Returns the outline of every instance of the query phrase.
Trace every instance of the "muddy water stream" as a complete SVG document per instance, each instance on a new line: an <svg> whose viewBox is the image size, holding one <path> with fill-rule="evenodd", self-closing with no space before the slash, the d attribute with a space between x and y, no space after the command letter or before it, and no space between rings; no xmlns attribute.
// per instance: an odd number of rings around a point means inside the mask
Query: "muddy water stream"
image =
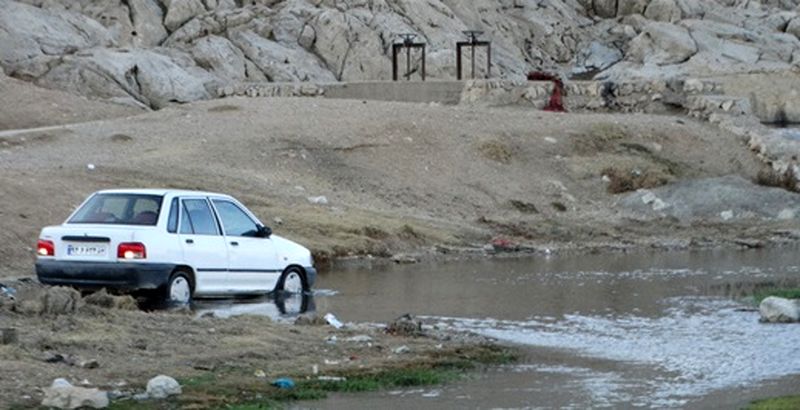
<svg viewBox="0 0 800 410"><path fill-rule="evenodd" d="M426 317L427 321L443 328L474 332L524 347L528 354L521 363L487 370L467 380L445 386L354 395L336 395L323 402L299 403L300 407L331 408L416 408L687 407L738 407L759 396L800 392L800 325L761 325L747 297L760 288L800 285L800 259L796 248L774 250L693 252L486 260L438 264L364 266L340 269L321 276L313 303L319 313L334 312L341 321L387 322L405 312Z"/></svg>

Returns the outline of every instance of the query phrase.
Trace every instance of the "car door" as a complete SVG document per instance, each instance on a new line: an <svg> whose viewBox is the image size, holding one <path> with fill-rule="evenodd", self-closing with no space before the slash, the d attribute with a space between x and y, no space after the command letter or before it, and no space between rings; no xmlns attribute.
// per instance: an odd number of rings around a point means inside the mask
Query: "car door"
<svg viewBox="0 0 800 410"><path fill-rule="evenodd" d="M268 292L273 290L282 271L282 267L277 260L277 255L271 239L258 236L260 224L253 218L238 204L228 199L218 198L212 198L212 202L221 223L228 248L229 284L239 293Z"/></svg>
<svg viewBox="0 0 800 410"><path fill-rule="evenodd" d="M226 243L211 208L207 198L199 197L184 197L180 199L181 206L178 233L185 261L195 269L195 294L202 295L224 294L229 292L228 279L228 251Z"/></svg>

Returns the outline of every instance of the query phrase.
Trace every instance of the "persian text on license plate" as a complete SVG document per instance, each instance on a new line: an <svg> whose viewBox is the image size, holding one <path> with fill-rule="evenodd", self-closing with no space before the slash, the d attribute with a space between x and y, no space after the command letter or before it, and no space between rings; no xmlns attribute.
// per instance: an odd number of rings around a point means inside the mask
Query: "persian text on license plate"
<svg viewBox="0 0 800 410"><path fill-rule="evenodd" d="M88 256L97 257L106 256L107 252L107 245L67 245L67 256Z"/></svg>

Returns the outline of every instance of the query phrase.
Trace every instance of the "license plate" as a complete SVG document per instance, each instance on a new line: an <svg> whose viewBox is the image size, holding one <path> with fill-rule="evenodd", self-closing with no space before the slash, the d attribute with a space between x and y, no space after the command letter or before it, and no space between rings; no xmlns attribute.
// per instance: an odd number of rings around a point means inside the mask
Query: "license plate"
<svg viewBox="0 0 800 410"><path fill-rule="evenodd" d="M96 245L91 244L81 245L73 245L69 244L71 245L67 245L67 255L70 256L95 257L103 257L107 255L108 250L108 246L100 244Z"/></svg>

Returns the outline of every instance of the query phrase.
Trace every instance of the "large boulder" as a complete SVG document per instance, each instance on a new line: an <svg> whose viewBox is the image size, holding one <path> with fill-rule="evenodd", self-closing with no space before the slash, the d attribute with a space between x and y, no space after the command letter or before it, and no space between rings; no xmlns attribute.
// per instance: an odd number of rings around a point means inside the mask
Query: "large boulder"
<svg viewBox="0 0 800 410"><path fill-rule="evenodd" d="M62 58L61 62L38 80L39 84L53 88L60 88L84 95L91 95L133 103L139 103L154 109L162 108L171 102L187 102L210 97L202 80L188 72L169 57L152 51L139 49L128 50L96 49L88 52Z"/></svg>
<svg viewBox="0 0 800 410"><path fill-rule="evenodd" d="M96 21L86 16L69 11L56 11L39 8L9 0L0 0L0 62L5 68L7 74L14 75L16 71L24 67L37 57L56 56L74 53L79 50L100 46L111 46L115 45L107 29Z"/></svg>
<svg viewBox="0 0 800 410"><path fill-rule="evenodd" d="M576 59L576 63L573 69L573 73L578 74L589 72L602 71L623 59L623 54L618 48L600 43L595 41L589 44L589 46L577 54Z"/></svg>
<svg viewBox="0 0 800 410"><path fill-rule="evenodd" d="M636 62L648 65L661 65L678 64L686 61L697 52L697 45L686 28L663 22L651 22L644 27L642 33L632 41L628 54L628 58Z"/></svg>
<svg viewBox="0 0 800 410"><path fill-rule="evenodd" d="M617 16L623 16L635 14L643 14L647 7L649 0L618 0L617 5Z"/></svg>
<svg viewBox="0 0 800 410"><path fill-rule="evenodd" d="M194 17L202 13L207 12L202 0L166 0L167 10L164 20L164 24L169 31L175 31L185 23Z"/></svg>
<svg viewBox="0 0 800 410"><path fill-rule="evenodd" d="M175 395L179 395L183 392L180 385L174 378L164 375L159 375L149 380L146 387L146 392L148 397L156 399L163 399Z"/></svg>
<svg viewBox="0 0 800 410"><path fill-rule="evenodd" d="M225 81L244 81L247 77L247 67L244 55L240 49L235 46L227 39L223 37L211 35L200 39L196 41L191 49L191 54L198 65L205 68L222 80Z"/></svg>
<svg viewBox="0 0 800 410"><path fill-rule="evenodd" d="M231 41L242 50L245 56L250 60L272 81L281 82L303 81L314 80L324 82L332 82L337 80L334 74L313 54L301 48L294 48L266 39L252 30L245 29L232 31L228 34Z"/></svg>
<svg viewBox="0 0 800 410"><path fill-rule="evenodd" d="M133 44L138 47L149 47L158 45L167 37L168 33L163 24L164 17L163 12L157 0L128 0L128 6L130 10L134 32L132 33L133 39Z"/></svg>
<svg viewBox="0 0 800 410"><path fill-rule="evenodd" d="M800 321L800 307L796 301L778 297L771 296L764 299L759 306L759 310L762 322L777 323L790 323Z"/></svg>
<svg viewBox="0 0 800 410"><path fill-rule="evenodd" d="M675 0L652 0L644 12L645 17L652 20L666 22L675 22L682 18L682 12Z"/></svg>

